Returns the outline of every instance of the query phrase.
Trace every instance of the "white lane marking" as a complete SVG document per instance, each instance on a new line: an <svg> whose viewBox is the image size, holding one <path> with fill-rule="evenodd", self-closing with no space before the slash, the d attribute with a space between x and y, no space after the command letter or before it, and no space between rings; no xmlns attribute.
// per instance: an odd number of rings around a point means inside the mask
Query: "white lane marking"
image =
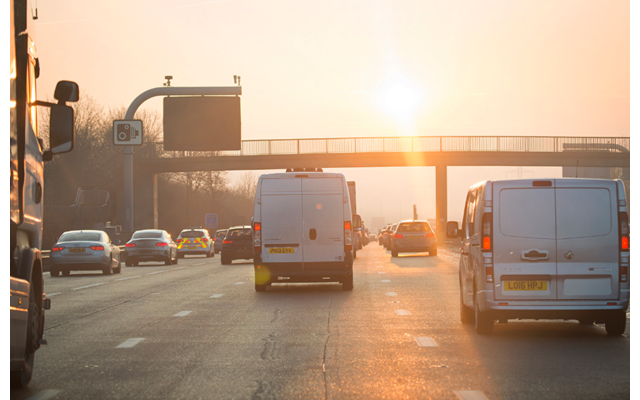
<svg viewBox="0 0 640 400"><path fill-rule="evenodd" d="M46 295L47 298L53 296L60 294L62 293L58 292L57 293L53 293L49 294Z"/></svg>
<svg viewBox="0 0 640 400"><path fill-rule="evenodd" d="M399 310L395 310L396 314L399 315L411 315L411 313L409 311L401 309L397 309Z"/></svg>
<svg viewBox="0 0 640 400"><path fill-rule="evenodd" d="M207 263L200 263L196 264L193 264L193 266L197 266L204 265Z"/></svg>
<svg viewBox="0 0 640 400"><path fill-rule="evenodd" d="M153 273L148 273L147 275L157 274L160 273L166 272L169 270L160 270L162 271L151 272Z"/></svg>
<svg viewBox="0 0 640 400"><path fill-rule="evenodd" d="M435 342L434 340L429 337L414 337L415 340L420 347L434 347L438 346Z"/></svg>
<svg viewBox="0 0 640 400"><path fill-rule="evenodd" d="M244 282L236 282L235 285L240 285L246 283Z"/></svg>
<svg viewBox="0 0 640 400"><path fill-rule="evenodd" d="M386 292L386 295L389 296L397 296L397 293L395 292Z"/></svg>
<svg viewBox="0 0 640 400"><path fill-rule="evenodd" d="M488 397L485 396L483 392L479 391L469 390L466 390L462 391L454 391L454 394L461 400L488 400Z"/></svg>
<svg viewBox="0 0 640 400"><path fill-rule="evenodd" d="M381 280L381 282L388 283L392 281L386 279L385 280Z"/></svg>
<svg viewBox="0 0 640 400"><path fill-rule="evenodd" d="M140 276L130 276L132 277L128 277L117 279L116 280L116 281L120 281L136 278L142 277Z"/></svg>
<svg viewBox="0 0 640 400"><path fill-rule="evenodd" d="M188 266L182 266L184 267L180 267L172 268L175 270L181 269L188 268Z"/></svg>
<svg viewBox="0 0 640 400"><path fill-rule="evenodd" d="M211 298L219 298L223 296L223 294L215 294L211 296L209 297Z"/></svg>
<svg viewBox="0 0 640 400"><path fill-rule="evenodd" d="M116 347L117 348L130 348L136 345L145 339L143 338L133 338L129 339L124 342Z"/></svg>
<svg viewBox="0 0 640 400"><path fill-rule="evenodd" d="M47 390L44 390L40 392L39 392L32 396L27 398L26 400L46 400L56 395L60 392L60 390L56 390L51 389Z"/></svg>
<svg viewBox="0 0 640 400"><path fill-rule="evenodd" d="M98 283L89 285L76 288L73 288L73 290L78 290L91 287L105 284L103 281L102 283Z"/></svg>
<svg viewBox="0 0 640 400"><path fill-rule="evenodd" d="M378 272L378 274L386 274L386 272L382 271L383 272Z"/></svg>
<svg viewBox="0 0 640 400"><path fill-rule="evenodd" d="M174 315L174 317L182 317L187 315L191 313L193 311L182 311Z"/></svg>

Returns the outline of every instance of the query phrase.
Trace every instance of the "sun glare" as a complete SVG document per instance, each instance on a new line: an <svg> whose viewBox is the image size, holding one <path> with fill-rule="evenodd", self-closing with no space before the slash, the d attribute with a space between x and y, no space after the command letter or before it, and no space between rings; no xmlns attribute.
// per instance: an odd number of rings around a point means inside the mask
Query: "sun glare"
<svg viewBox="0 0 640 400"><path fill-rule="evenodd" d="M395 118L398 123L403 125L415 123L415 114L422 101L422 94L418 88L398 73L388 79L377 95L377 101L380 107Z"/></svg>

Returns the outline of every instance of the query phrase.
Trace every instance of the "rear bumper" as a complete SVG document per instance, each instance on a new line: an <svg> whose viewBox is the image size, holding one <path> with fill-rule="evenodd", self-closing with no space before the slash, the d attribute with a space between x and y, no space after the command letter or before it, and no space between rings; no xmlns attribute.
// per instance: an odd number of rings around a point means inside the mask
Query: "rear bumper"
<svg viewBox="0 0 640 400"><path fill-rule="evenodd" d="M221 252L222 256L231 258L236 259L254 259L255 254L252 248L236 248L238 249L230 248L222 248Z"/></svg>
<svg viewBox="0 0 640 400"><path fill-rule="evenodd" d="M281 281L282 283L291 282L338 282L347 277L353 274L352 265L346 262L326 262L300 263L259 263L255 262L254 267L255 275L267 275L272 282L279 281L279 278L288 278Z"/></svg>
<svg viewBox="0 0 640 400"><path fill-rule="evenodd" d="M127 251L125 253L125 258L127 262L136 261L162 261L168 259L170 256L171 252L170 248L166 250L150 251L151 250Z"/></svg>
<svg viewBox="0 0 640 400"><path fill-rule="evenodd" d="M476 294L480 310L488 312L492 315L494 319L573 319L592 318L596 321L603 321L612 312L623 312L627 310L629 305L628 299L600 300L546 300L542 301L522 300L493 300L493 291L481 291Z"/></svg>
<svg viewBox="0 0 640 400"><path fill-rule="evenodd" d="M110 257L105 255L101 255L94 257L89 256L75 257L50 257L49 262L49 268L69 270L100 270L110 263Z"/></svg>
<svg viewBox="0 0 640 400"><path fill-rule="evenodd" d="M404 241L395 240L393 243L393 249L397 251L403 251L416 252L427 251L437 245L436 240L431 239L427 239L427 241L418 243L412 242L408 240Z"/></svg>

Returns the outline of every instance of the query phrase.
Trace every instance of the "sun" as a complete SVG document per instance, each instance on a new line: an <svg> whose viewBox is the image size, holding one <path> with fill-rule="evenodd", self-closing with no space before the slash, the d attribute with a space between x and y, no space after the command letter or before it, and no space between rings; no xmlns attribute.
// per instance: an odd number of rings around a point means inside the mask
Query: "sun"
<svg viewBox="0 0 640 400"><path fill-rule="evenodd" d="M403 125L415 123L415 114L422 102L423 95L417 86L408 81L403 75L396 73L390 75L383 86L378 92L376 97L378 105L385 111L395 118L398 123Z"/></svg>

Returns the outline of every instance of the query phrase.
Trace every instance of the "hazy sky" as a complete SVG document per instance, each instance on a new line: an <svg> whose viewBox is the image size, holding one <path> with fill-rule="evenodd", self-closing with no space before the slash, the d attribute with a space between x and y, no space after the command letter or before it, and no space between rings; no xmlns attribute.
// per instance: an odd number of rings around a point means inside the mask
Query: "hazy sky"
<svg viewBox="0 0 640 400"><path fill-rule="evenodd" d="M233 86L233 74L242 76L242 126L244 139L417 135L630 136L630 13L628 1L554 0L455 1L367 0L324 0L320 1L270 0L125 0L94 1L66 0L38 0L37 44L42 70L38 85L39 98L51 97L57 80L70 79L79 83L82 95L88 95L104 106L128 106L140 92L162 85L164 75L173 75L172 86ZM420 203L421 217L434 218L434 168L345 169L344 173L358 182L360 211L364 218L383 215L390 219L411 217L411 204ZM514 178L513 168L468 168L449 171L450 219L459 218L466 188L478 180ZM525 168L534 177L562 176L559 168ZM154 99L142 107L161 112L161 99Z"/></svg>

